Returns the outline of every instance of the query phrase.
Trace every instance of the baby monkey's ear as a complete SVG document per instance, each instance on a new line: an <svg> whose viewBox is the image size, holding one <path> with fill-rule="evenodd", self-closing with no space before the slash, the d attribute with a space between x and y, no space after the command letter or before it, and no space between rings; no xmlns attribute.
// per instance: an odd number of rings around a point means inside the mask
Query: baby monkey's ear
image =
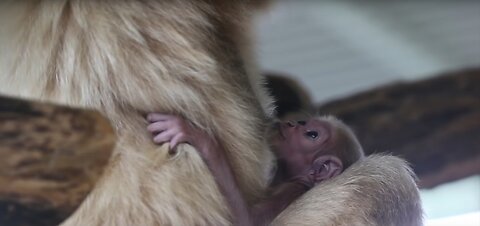
<svg viewBox="0 0 480 226"><path fill-rule="evenodd" d="M319 183L325 180L327 180L340 174L343 170L343 165L341 160L337 157L333 155L324 155L320 156L314 160L310 171L310 175L314 178L315 183Z"/></svg>

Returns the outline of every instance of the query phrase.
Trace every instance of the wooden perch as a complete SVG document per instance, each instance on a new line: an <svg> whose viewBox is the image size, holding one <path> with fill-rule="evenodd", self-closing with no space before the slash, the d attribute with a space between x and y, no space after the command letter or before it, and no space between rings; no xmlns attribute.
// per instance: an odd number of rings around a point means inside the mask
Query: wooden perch
<svg viewBox="0 0 480 226"><path fill-rule="evenodd" d="M98 113L93 111L76 109L3 97L0 97L0 226L24 226L57 225L70 215L80 204L91 190L103 171L110 157L114 144L114 133L108 121Z"/></svg>
<svg viewBox="0 0 480 226"><path fill-rule="evenodd" d="M448 74L423 81L411 83L402 83L383 87L322 105L318 109L321 114L332 114L337 116L345 122L353 127L367 153L380 152L389 152L406 158L413 166L420 179L420 185L424 187L431 187L438 184L480 173L480 69L472 69Z"/></svg>

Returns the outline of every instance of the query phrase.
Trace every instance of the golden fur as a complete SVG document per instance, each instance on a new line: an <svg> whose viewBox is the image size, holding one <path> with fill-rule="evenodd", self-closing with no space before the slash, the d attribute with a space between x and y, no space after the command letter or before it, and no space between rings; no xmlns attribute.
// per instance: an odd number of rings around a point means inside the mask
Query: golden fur
<svg viewBox="0 0 480 226"><path fill-rule="evenodd" d="M183 115L197 126L217 137L226 148L228 157L242 190L251 202L261 195L269 179L272 157L267 148L264 131L271 113L270 99L259 86L261 82L256 72L248 35L251 15L261 1L237 0L228 1L216 0L126 0L122 1L104 0L28 0L22 1L0 1L0 94L11 95L97 109L111 120L119 139L109 167L103 178L80 208L64 225L94 226L101 225L228 225L230 220L226 205L205 165L196 152L189 145L180 145L177 153L170 155L165 146L159 147L153 144L146 130L145 114L149 112L165 112ZM309 210L306 214L317 212L317 205L301 205L299 200L296 211ZM345 216L340 207L348 200L338 195L331 198L340 199L335 217ZM330 212L324 214L322 209L319 216L310 216L322 222L332 222ZM281 219L299 219L295 213L286 212Z"/></svg>
<svg viewBox="0 0 480 226"><path fill-rule="evenodd" d="M166 148L155 146L146 130L145 112L168 112L180 114L218 138L225 145L242 189L250 200L259 195L267 183L268 167L271 157L263 137L267 115L262 109L269 110L269 102L260 103L253 93L266 97L259 88L260 81L252 76L247 77L247 68L254 68L243 58L248 54L238 51L249 42L244 24L249 24L249 6L246 1L235 1L214 5L206 1L96 1L65 0L61 1L18 1L1 3L2 25L2 54L0 75L1 93L50 101L65 104L98 109L110 119L116 129L119 140L109 171L80 209L64 225L171 225L223 225L228 223L227 211L212 179L199 156L187 145L182 146L176 155L169 156ZM234 17L225 15L232 10L239 12Z"/></svg>
<svg viewBox="0 0 480 226"><path fill-rule="evenodd" d="M373 155L360 160L347 169L340 175L316 186L289 206L276 220L273 224L281 226L286 225L304 226L323 225L350 226L422 226L423 215L418 189L414 180L415 176L404 160L393 156L383 155Z"/></svg>

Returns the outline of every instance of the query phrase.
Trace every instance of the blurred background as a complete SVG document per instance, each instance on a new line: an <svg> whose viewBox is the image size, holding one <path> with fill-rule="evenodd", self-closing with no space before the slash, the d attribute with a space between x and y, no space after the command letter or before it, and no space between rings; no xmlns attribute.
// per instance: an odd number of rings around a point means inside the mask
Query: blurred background
<svg viewBox="0 0 480 226"><path fill-rule="evenodd" d="M279 85L274 89L289 100L284 101L285 106L291 107L301 100L313 103L310 107L321 114L335 114L353 127L368 153L387 152L408 159L418 176L428 226L449 225L480 225L480 1L306 1L283 1L275 2L266 14L257 19L257 52L261 68L270 75L269 80L293 86L300 99L291 98L289 87ZM301 108L309 103L302 103Z"/></svg>

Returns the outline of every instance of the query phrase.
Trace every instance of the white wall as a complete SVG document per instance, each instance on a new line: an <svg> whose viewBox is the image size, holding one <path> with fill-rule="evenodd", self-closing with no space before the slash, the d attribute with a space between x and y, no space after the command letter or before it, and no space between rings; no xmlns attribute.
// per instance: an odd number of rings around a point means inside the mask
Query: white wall
<svg viewBox="0 0 480 226"><path fill-rule="evenodd" d="M289 73L299 80L312 92L314 100L318 102L350 94L376 86L398 80L422 78L436 73L480 64L480 1L326 1L295 1L281 1L275 4L270 12L260 18L257 28L258 34L258 57L264 69Z"/></svg>

